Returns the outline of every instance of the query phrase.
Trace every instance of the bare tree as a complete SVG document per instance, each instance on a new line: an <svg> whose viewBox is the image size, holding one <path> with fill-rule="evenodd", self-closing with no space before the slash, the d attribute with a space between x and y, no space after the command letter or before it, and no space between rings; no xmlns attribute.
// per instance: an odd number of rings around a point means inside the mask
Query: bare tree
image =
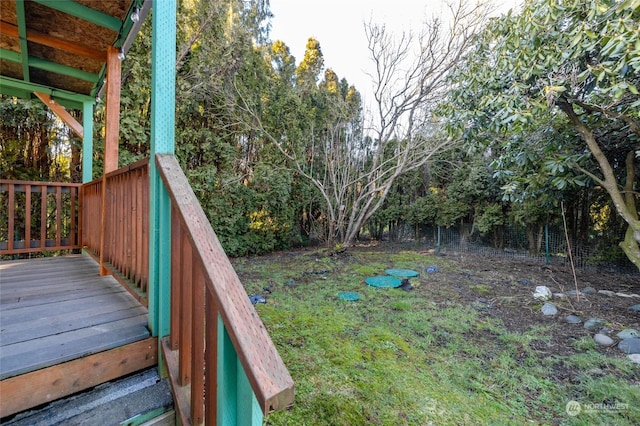
<svg viewBox="0 0 640 426"><path fill-rule="evenodd" d="M447 88L447 75L466 54L474 37L481 29L491 10L486 2L469 7L464 0L460 0L455 4L449 4L450 20L435 17L427 21L416 37L410 32L404 32L398 36L389 33L384 25L379 25L369 22L365 27L370 57L374 64L374 72L370 74L374 87L374 103L370 129L376 142L370 153L370 166L358 178L361 188L351 205L349 219L346 223L344 243L349 244L354 240L363 224L380 208L397 178L402 174L422 166L437 153L453 148L455 142L443 136L432 113Z"/></svg>
<svg viewBox="0 0 640 426"><path fill-rule="evenodd" d="M340 114L340 107L327 128L320 132L310 131L311 139L303 152L290 149L290 141L264 128L256 109L244 101L243 110L253 116L253 124L289 158L297 171L316 187L325 203L322 220L328 245L332 247L337 243L348 246L354 242L364 224L382 206L399 175L423 166L437 153L453 147L455 142L445 137L432 113L447 88L447 74L463 58L488 15L489 9L484 5L469 7L464 0L459 0L448 8L452 15L447 19L433 18L427 21L417 36L410 33L390 34L384 25L365 24L368 47L375 71L370 75L374 88L374 112L369 114L367 129L364 122L357 125L352 120L352 116Z"/></svg>

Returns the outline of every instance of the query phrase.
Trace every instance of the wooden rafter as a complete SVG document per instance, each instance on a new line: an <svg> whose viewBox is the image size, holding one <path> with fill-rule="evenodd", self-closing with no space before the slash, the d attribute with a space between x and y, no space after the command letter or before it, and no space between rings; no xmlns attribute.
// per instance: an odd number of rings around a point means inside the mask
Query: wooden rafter
<svg viewBox="0 0 640 426"><path fill-rule="evenodd" d="M103 27L107 28L116 32L120 30L122 23L118 18L101 12L70 0L59 0L55 1L39 0L33 0L36 2L53 9L57 10Z"/></svg>
<svg viewBox="0 0 640 426"><path fill-rule="evenodd" d="M64 39L46 34L33 30L26 29L26 40L43 45L75 54L103 61L106 59L106 52L104 52L90 48L80 44L70 42ZM19 36L19 30L18 26L5 22L0 21L0 34L18 38Z"/></svg>
<svg viewBox="0 0 640 426"><path fill-rule="evenodd" d="M66 124L73 130L75 134L82 138L84 137L83 126L72 116L66 110L63 106L57 103L53 97L47 94L42 93L38 92L33 93L47 106Z"/></svg>
<svg viewBox="0 0 640 426"><path fill-rule="evenodd" d="M29 63L28 48L26 32L26 27L25 6L23 0L16 0L16 13L18 24L17 28L20 41L21 58L22 66L23 77L23 81L28 82L30 81Z"/></svg>
<svg viewBox="0 0 640 426"><path fill-rule="evenodd" d="M25 55L4 49L0 47L0 54L2 58L10 61L26 63L30 67L36 68L71 77L94 83L98 80L99 75L84 71L84 70L65 65L29 55L25 59Z"/></svg>

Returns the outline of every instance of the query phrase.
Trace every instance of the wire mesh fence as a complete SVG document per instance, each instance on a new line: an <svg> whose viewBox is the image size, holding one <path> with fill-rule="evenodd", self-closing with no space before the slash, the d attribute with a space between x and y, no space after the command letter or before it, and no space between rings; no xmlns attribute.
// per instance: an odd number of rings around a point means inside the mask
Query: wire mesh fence
<svg viewBox="0 0 640 426"><path fill-rule="evenodd" d="M546 224L534 230L515 225L507 225L489 234L482 234L470 224L463 224L453 227L428 226L417 229L404 228L397 239L406 242L411 241L441 253L471 253L495 257L527 259L547 264L568 265L573 261L575 268L615 269L623 271L638 272L637 268L629 261L614 241L621 241L624 236L609 236L605 239L599 238L585 238L589 244L573 244L570 237L568 245L564 230Z"/></svg>

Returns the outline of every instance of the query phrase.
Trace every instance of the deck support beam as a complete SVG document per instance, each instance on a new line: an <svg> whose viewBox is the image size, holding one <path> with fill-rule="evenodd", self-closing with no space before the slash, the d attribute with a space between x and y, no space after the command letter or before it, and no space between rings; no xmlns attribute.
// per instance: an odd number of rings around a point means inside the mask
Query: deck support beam
<svg viewBox="0 0 640 426"><path fill-rule="evenodd" d="M107 193L107 174L118 169L119 126L120 104L121 66L119 56L119 50L110 45L107 50L106 79L106 100L105 123L104 162L103 168L101 225L100 242L100 257L99 262L101 275L108 275L110 271L104 266L105 258L105 236Z"/></svg>
<svg viewBox="0 0 640 426"><path fill-rule="evenodd" d="M119 57L120 50L110 45L107 52L106 95L105 130L105 137L104 170L105 174L118 169L119 128L120 112L121 65Z"/></svg>

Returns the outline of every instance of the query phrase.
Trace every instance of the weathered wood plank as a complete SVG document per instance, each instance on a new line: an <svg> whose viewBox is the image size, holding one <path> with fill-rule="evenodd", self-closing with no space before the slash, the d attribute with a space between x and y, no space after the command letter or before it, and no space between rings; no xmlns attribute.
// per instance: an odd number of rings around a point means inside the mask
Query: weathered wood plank
<svg viewBox="0 0 640 426"><path fill-rule="evenodd" d="M2 347L2 353L0 357L0 379L3 379L58 364L91 354L103 351L147 338L149 334L146 325L146 315L139 316L97 326L32 340Z"/></svg>
<svg viewBox="0 0 640 426"><path fill-rule="evenodd" d="M179 366L178 351L171 350L169 337L162 339L162 350L164 359L167 365L167 369L169 373L169 378L171 382L171 387L174 398L174 403L176 411L176 418L180 420L179 424L186 425L192 424L190 415L191 385L181 386L179 382ZM211 424L215 424L215 421L210 423Z"/></svg>
<svg viewBox="0 0 640 426"><path fill-rule="evenodd" d="M0 381L0 417L4 417L24 410L71 394L157 364L157 341L154 337L147 339L59 365L36 371L23 376L15 377Z"/></svg>
<svg viewBox="0 0 640 426"><path fill-rule="evenodd" d="M0 320L3 330L15 324L23 323L35 319L45 319L53 322L70 313L77 312L91 313L93 310L100 309L111 311L116 311L133 307L140 305L125 291L108 293L83 299L73 298L52 303L48 303L37 306L28 306L5 310L0 311Z"/></svg>
<svg viewBox="0 0 640 426"><path fill-rule="evenodd" d="M71 256L16 260L17 261L4 261L0 262L0 283L4 284L12 279L23 276L28 272L29 275L47 274L51 277L57 272L65 271L66 272L75 272L84 271L95 274L95 264L85 256L75 255Z"/></svg>
<svg viewBox="0 0 640 426"><path fill-rule="evenodd" d="M94 278L98 280L99 276L94 272L88 273L81 269L75 269L71 267L67 269L54 269L50 271L29 271L28 275L18 276L6 276L3 271L1 273L0 283L3 289L7 288L19 288L27 286L34 287L50 287L59 283L63 283L72 279L89 280Z"/></svg>
<svg viewBox="0 0 640 426"><path fill-rule="evenodd" d="M67 313L59 316L52 322L50 318L38 318L18 323L6 328L4 322L2 334L1 344L6 345L23 342L47 336L69 332L83 328L92 327L96 327L116 320L125 319L147 314L147 309L139 305L124 309L114 310L110 307L94 307L87 309Z"/></svg>
<svg viewBox="0 0 640 426"><path fill-rule="evenodd" d="M53 287L49 286L25 289L15 288L6 289L2 288L0 295L0 304L3 310L13 309L28 306L34 306L40 304L53 303L68 300L79 299L111 293L116 293L125 291L121 286L109 280L109 282L102 282L97 285L87 285L86 280L76 280L74 279L65 284Z"/></svg>
<svg viewBox="0 0 640 426"><path fill-rule="evenodd" d="M0 346L0 378L13 376L112 348L148 337L147 322L147 311L111 276L100 277L98 264L89 256L66 256L61 257L0 262Z"/></svg>
<svg viewBox="0 0 640 426"><path fill-rule="evenodd" d="M14 294L21 295L54 293L63 291L67 291L64 287L91 288L111 284L111 280L105 280L100 277L96 277L92 274L74 274L69 276L65 281L62 277L55 280L48 280L26 276L22 279L9 281L4 279L0 282L1 292L10 292Z"/></svg>

